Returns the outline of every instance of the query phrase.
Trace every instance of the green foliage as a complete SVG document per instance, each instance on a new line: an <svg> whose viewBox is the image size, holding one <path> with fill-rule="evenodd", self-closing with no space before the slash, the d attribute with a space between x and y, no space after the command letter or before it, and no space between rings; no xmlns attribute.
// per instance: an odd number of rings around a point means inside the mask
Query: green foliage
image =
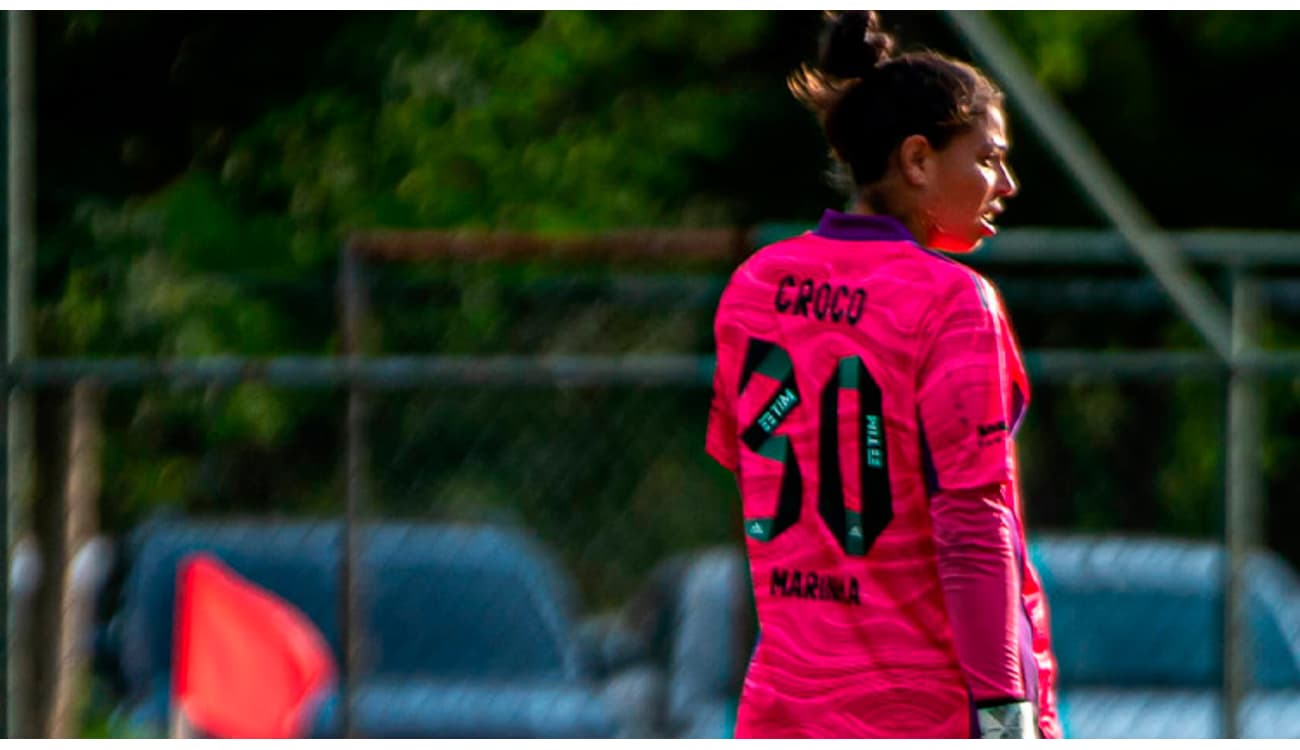
<svg viewBox="0 0 1300 750"><path fill-rule="evenodd" d="M720 197L701 195L692 188L693 171L732 155L732 134L770 84L733 75L722 90L714 77L760 41L773 22L766 14L732 14L703 21L694 14L611 14L562 12L541 14L429 13L395 19L389 34L399 40L390 67L377 86L382 93L377 102L335 90L313 92L266 117L237 140L221 171L222 180L237 195L284 202L297 263L332 260L338 233L372 226L499 227L544 231L725 221ZM650 63L665 67L647 76Z"/></svg>
<svg viewBox="0 0 1300 750"><path fill-rule="evenodd" d="M495 227L548 232L654 225L726 224L737 220L730 193L697 176L738 158L736 132L766 111L784 64L754 64L755 54L782 26L770 13L455 13L387 14L344 27L316 54L350 61L382 51L382 66L357 66L273 103L243 126L195 144L191 166L155 190L120 202L83 198L77 238L98 250L77 260L41 319L46 352L174 358L332 351L337 345L331 282L341 241L351 230L375 227ZM115 400L105 474L108 517L122 524L160 507L331 511L337 460L338 397L299 398L255 384L198 393L154 391ZM698 321L657 321L597 307L567 317L560 309L526 335L515 329L506 268L461 264L414 272L433 283L451 287L450 303L415 313L398 307L380 330L382 347L441 352L580 351L594 346L677 351L699 345ZM445 465L436 471L441 489L409 511L423 513L501 502L518 476ZM131 30L90 13L68 16L65 43L104 43ZM304 310L274 292L297 279L314 286L316 302ZM545 455L572 449L553 440L528 441L526 433L500 447ZM418 441L421 430L413 425L396 436ZM592 430L589 413L571 427Z"/></svg>
<svg viewBox="0 0 1300 750"><path fill-rule="evenodd" d="M1227 9L1177 15L1177 21L1193 38L1198 48L1215 57L1239 60L1257 57L1266 52L1280 51L1289 53L1293 48L1295 36L1300 30L1300 18L1290 12L1241 12Z"/></svg>
<svg viewBox="0 0 1300 750"><path fill-rule="evenodd" d="M1081 87L1089 77L1089 64L1099 43L1116 42L1118 37L1138 50L1143 48L1138 39L1134 11L1054 11L1001 12L998 17L1031 63L1038 80L1049 88L1060 91L1073 91Z"/></svg>

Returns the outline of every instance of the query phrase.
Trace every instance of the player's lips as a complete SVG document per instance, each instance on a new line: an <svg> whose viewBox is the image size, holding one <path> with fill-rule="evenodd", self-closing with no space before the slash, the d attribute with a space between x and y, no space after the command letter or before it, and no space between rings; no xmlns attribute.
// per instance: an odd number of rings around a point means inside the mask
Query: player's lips
<svg viewBox="0 0 1300 750"><path fill-rule="evenodd" d="M990 236L997 233L996 221L998 216L1002 213L1003 208L997 204L993 204L984 212L980 216L980 220L981 228L985 234Z"/></svg>

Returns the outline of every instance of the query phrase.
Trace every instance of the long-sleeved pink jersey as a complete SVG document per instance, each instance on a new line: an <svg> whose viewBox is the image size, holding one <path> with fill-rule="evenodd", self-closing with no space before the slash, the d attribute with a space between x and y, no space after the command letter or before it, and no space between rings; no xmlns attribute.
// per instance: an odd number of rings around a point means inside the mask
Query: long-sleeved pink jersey
<svg viewBox="0 0 1300 750"><path fill-rule="evenodd" d="M993 286L973 270L918 245L903 226L890 218L826 212L817 229L755 252L730 278L715 320L717 363L707 442L708 453L737 474L761 635L746 676L736 727L738 737L976 737L975 708L980 705L1027 699L1037 705L1042 736L1059 737L1046 600L1024 547L1013 433L1029 399L1028 383L1014 336Z"/></svg>

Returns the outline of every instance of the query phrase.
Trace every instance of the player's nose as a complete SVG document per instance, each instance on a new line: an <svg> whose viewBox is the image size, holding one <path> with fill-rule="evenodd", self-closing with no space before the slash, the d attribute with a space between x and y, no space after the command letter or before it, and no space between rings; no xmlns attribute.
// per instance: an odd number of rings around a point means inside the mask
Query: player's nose
<svg viewBox="0 0 1300 750"><path fill-rule="evenodd" d="M1003 162L1002 167L999 171L999 178L997 188L997 194L1001 197L1008 198L1015 197L1019 191L1019 183L1009 163Z"/></svg>

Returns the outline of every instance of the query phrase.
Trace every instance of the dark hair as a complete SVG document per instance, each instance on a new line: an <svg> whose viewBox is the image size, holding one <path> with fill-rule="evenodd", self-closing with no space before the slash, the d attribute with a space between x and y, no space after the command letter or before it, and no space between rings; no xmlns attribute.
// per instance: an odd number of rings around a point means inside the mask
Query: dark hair
<svg viewBox="0 0 1300 750"><path fill-rule="evenodd" d="M945 147L951 138L970 129L990 108L1002 105L1002 91L973 66L932 51L914 51L895 56L895 39L881 29L878 15L873 11L826 12L827 22L820 40L819 60L815 67L804 65L787 79L793 95L817 114L837 161L848 168L854 186L860 188L880 180L887 170L889 157L903 140L913 134L923 135L937 150Z"/></svg>

